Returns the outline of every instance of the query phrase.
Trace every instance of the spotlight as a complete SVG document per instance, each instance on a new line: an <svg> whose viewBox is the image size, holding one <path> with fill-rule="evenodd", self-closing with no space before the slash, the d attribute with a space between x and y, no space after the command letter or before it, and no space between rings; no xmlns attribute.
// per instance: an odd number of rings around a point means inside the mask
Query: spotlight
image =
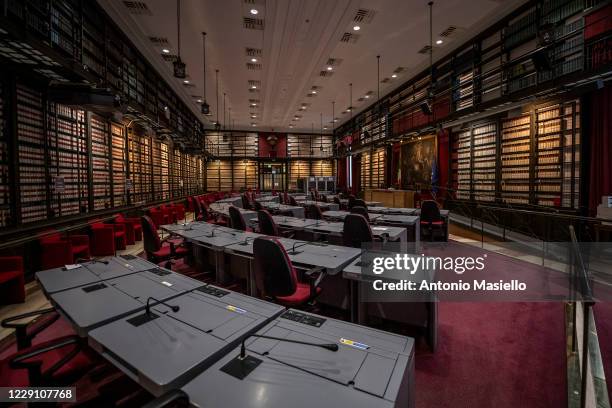
<svg viewBox="0 0 612 408"><path fill-rule="evenodd" d="M361 27L357 25L353 27L354 32L355 31L359 31L361 28Z"/></svg>
<svg viewBox="0 0 612 408"><path fill-rule="evenodd" d="M258 10L256 9L251 9L250 12L252 15L256 15L258 14Z"/></svg>

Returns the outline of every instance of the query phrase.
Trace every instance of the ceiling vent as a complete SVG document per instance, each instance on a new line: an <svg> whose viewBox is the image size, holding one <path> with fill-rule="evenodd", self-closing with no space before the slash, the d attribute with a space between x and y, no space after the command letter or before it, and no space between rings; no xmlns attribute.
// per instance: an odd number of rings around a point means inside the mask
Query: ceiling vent
<svg viewBox="0 0 612 408"><path fill-rule="evenodd" d="M376 13L374 10L363 9L359 9L356 13L355 17L354 17L353 21L357 23L371 23Z"/></svg>
<svg viewBox="0 0 612 408"><path fill-rule="evenodd" d="M326 63L327 66L337 67L338 66L342 63L343 59L337 58L329 58Z"/></svg>
<svg viewBox="0 0 612 408"><path fill-rule="evenodd" d="M430 52L431 48L431 46L427 45L418 51L418 53L423 54L428 54Z"/></svg>
<svg viewBox="0 0 612 408"><path fill-rule="evenodd" d="M260 100L258 99L249 99L249 103L251 104L255 103L253 104L259 104Z"/></svg>
<svg viewBox="0 0 612 408"><path fill-rule="evenodd" d="M333 75L333 71L323 70L322 72L321 70L319 76L322 77L331 77Z"/></svg>
<svg viewBox="0 0 612 408"><path fill-rule="evenodd" d="M340 42L348 43L352 43L352 44L356 43L359 38L359 36L358 34L354 34L349 32L345 32L342 36L340 40Z"/></svg>
<svg viewBox="0 0 612 408"><path fill-rule="evenodd" d="M165 37L160 37L150 36L149 39L151 43L161 46L168 45L169 43L168 39Z"/></svg>
<svg viewBox="0 0 612 408"><path fill-rule="evenodd" d="M262 19L247 17L243 17L243 27L247 29L263 30L264 28L264 20Z"/></svg>
<svg viewBox="0 0 612 408"><path fill-rule="evenodd" d="M262 64L254 63L247 63L246 65L248 70L253 70L251 71L257 70L261 70L262 68Z"/></svg>
<svg viewBox="0 0 612 408"><path fill-rule="evenodd" d="M151 16L152 14L146 3L145 3L141 1L123 1L124 5L128 9L130 14L139 15L146 15Z"/></svg>
<svg viewBox="0 0 612 408"><path fill-rule="evenodd" d="M246 55L252 57L258 57L262 55L262 51L261 49L251 48L248 47L244 50L246 50Z"/></svg>
<svg viewBox="0 0 612 408"><path fill-rule="evenodd" d="M261 86L261 81L257 80L248 80L249 89L250 88L254 87L252 86L259 87Z"/></svg>
<svg viewBox="0 0 612 408"><path fill-rule="evenodd" d="M443 31L438 35L441 37L448 37L452 35L457 29L457 27L455 26L449 26L448 28Z"/></svg>

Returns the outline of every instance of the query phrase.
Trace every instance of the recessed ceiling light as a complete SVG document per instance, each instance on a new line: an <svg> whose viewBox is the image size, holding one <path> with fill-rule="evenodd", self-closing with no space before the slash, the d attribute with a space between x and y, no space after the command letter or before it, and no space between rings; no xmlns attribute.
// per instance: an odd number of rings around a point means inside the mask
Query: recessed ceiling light
<svg viewBox="0 0 612 408"><path fill-rule="evenodd" d="M360 30L360 26L357 25L353 27L353 30L358 31Z"/></svg>
<svg viewBox="0 0 612 408"><path fill-rule="evenodd" d="M443 40L440 39L436 41L436 45L437 44L439 45L443 43Z"/></svg>
<svg viewBox="0 0 612 408"><path fill-rule="evenodd" d="M251 9L250 12L252 15L256 15L258 14L258 10L256 9Z"/></svg>
<svg viewBox="0 0 612 408"><path fill-rule="evenodd" d="M251 61L252 62L254 63L258 61L257 60L256 58L252 58Z"/></svg>
<svg viewBox="0 0 612 408"><path fill-rule="evenodd" d="M253 85L252 84L251 89L257 89L257 86Z"/></svg>
<svg viewBox="0 0 612 408"><path fill-rule="evenodd" d="M183 82L186 84L190 83L189 82L189 80L184 80Z"/></svg>
<svg viewBox="0 0 612 408"><path fill-rule="evenodd" d="M252 128L253 127L256 127L258 125L255 123L251 123Z"/></svg>
<svg viewBox="0 0 612 408"><path fill-rule="evenodd" d="M162 49L162 52L168 54L166 53L170 53L170 50L166 48Z"/></svg>
<svg viewBox="0 0 612 408"><path fill-rule="evenodd" d="M254 103L253 103L249 106L255 107L258 105Z"/></svg>
<svg viewBox="0 0 612 408"><path fill-rule="evenodd" d="M311 92L312 94L316 94L318 92L316 90L312 90Z"/></svg>
<svg viewBox="0 0 612 408"><path fill-rule="evenodd" d="M364 98L368 99L370 96L371 95L365 95Z"/></svg>
<svg viewBox="0 0 612 408"><path fill-rule="evenodd" d="M334 119L333 121L334 123L338 121L338 119Z"/></svg>
<svg viewBox="0 0 612 408"><path fill-rule="evenodd" d="M324 125L323 130L327 130L327 126L325 126Z"/></svg>
<svg viewBox="0 0 612 408"><path fill-rule="evenodd" d="M202 103L202 99L198 99L197 101L198 103Z"/></svg>
<svg viewBox="0 0 612 408"><path fill-rule="evenodd" d="M393 78L397 78L398 75L396 74L392 74L391 77Z"/></svg>
<svg viewBox="0 0 612 408"><path fill-rule="evenodd" d="M333 67L329 66L327 68L328 71L332 71L333 69Z"/></svg>

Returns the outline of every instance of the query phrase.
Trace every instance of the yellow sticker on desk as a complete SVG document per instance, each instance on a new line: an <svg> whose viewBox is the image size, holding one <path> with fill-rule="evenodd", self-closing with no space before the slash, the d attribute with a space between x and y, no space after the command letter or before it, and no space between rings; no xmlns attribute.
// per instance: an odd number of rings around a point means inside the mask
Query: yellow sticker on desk
<svg viewBox="0 0 612 408"><path fill-rule="evenodd" d="M343 338L341 338L340 341L341 343L346 345L364 350L370 349L369 348L369 346L363 343L356 342L356 341Z"/></svg>
<svg viewBox="0 0 612 408"><path fill-rule="evenodd" d="M227 305L226 308L227 309L234 312L243 314L244 313L248 312L245 310L232 305Z"/></svg>

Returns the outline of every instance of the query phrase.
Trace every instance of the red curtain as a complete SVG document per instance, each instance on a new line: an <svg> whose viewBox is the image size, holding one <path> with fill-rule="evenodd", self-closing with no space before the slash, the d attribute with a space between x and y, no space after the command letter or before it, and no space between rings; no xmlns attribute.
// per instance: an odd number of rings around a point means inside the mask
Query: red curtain
<svg viewBox="0 0 612 408"><path fill-rule="evenodd" d="M336 163L337 175L337 189L344 191L347 187L347 158L343 158L337 159Z"/></svg>
<svg viewBox="0 0 612 408"><path fill-rule="evenodd" d="M589 208L592 214L595 214L597 206L601 203L602 196L607 195L612 195L612 119L611 115L612 105L612 87L609 86L593 93L591 97L591 114L590 123L591 127L590 140L590 167Z"/></svg>

